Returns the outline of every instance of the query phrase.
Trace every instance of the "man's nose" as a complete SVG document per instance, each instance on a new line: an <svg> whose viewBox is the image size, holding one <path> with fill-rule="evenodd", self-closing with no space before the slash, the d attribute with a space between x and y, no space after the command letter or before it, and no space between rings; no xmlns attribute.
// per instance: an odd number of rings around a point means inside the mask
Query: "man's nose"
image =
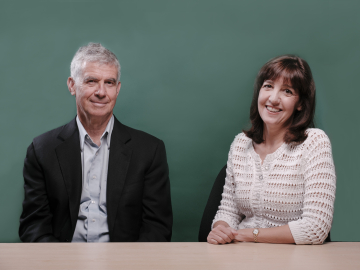
<svg viewBox="0 0 360 270"><path fill-rule="evenodd" d="M104 97L106 95L106 91L105 84L103 83L99 83L97 91L95 91L95 95L99 97Z"/></svg>

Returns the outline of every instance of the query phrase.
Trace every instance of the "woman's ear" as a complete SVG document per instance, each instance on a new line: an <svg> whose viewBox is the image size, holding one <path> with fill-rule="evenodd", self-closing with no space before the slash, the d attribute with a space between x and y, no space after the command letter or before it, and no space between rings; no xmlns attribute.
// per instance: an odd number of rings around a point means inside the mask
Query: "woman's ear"
<svg viewBox="0 0 360 270"><path fill-rule="evenodd" d="M303 104L299 103L296 109L299 111L303 110L302 109L302 105Z"/></svg>

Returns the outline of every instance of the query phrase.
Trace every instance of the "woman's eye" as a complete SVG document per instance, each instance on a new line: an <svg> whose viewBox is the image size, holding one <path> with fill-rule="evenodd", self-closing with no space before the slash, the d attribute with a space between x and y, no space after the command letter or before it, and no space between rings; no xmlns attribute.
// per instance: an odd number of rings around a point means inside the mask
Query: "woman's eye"
<svg viewBox="0 0 360 270"><path fill-rule="evenodd" d="M293 92L291 90L287 89L285 89L285 93L289 95L293 94Z"/></svg>
<svg viewBox="0 0 360 270"><path fill-rule="evenodd" d="M271 88L273 86L269 84L266 84L262 87L267 88Z"/></svg>

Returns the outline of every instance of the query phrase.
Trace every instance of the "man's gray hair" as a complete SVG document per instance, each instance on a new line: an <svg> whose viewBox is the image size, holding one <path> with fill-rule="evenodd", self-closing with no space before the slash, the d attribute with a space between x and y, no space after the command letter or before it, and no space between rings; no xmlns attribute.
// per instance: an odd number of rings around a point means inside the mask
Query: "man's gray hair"
<svg viewBox="0 0 360 270"><path fill-rule="evenodd" d="M119 62L115 54L101 45L100 43L91 43L91 41L88 45L80 47L74 56L71 62L70 69L71 73L71 77L76 81L82 73L83 64L86 62L96 62L98 63L114 65L118 69L117 76L117 81L120 81L121 69Z"/></svg>

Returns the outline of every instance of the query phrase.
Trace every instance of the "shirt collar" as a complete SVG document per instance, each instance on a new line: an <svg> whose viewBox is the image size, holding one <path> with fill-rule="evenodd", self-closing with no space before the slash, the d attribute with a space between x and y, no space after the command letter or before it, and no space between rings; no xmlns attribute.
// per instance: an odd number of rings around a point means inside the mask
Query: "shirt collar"
<svg viewBox="0 0 360 270"><path fill-rule="evenodd" d="M76 116L76 120L79 132L80 142L80 148L82 152L84 148L84 146L85 136L89 135L83 126L78 116ZM107 144L108 148L110 148L111 136L114 124L114 115L112 115L112 116L108 122L108 123L104 132L101 137L102 138L107 132L107 138L106 136Z"/></svg>

